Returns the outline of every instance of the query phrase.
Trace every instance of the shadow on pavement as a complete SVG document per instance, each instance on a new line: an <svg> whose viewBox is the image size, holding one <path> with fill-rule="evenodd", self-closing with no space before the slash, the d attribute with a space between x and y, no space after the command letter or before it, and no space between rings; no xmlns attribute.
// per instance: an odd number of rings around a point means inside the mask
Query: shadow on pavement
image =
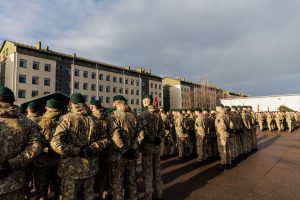
<svg viewBox="0 0 300 200"><path fill-rule="evenodd" d="M257 142L261 141L269 136L265 135L264 135L262 136L258 138L257 137Z"/></svg>
<svg viewBox="0 0 300 200"><path fill-rule="evenodd" d="M276 136L265 141L259 144L258 143L259 149L259 150L263 150L266 149L273 144L281 137L280 135L276 135Z"/></svg>
<svg viewBox="0 0 300 200"><path fill-rule="evenodd" d="M221 174L222 172L218 170L218 165L214 165L214 166L191 177L191 178L184 182L176 183L176 184L164 189L164 195L163 199L165 200L169 199L172 200L176 199L180 200L185 199L194 191L200 188L205 186L209 180Z"/></svg>

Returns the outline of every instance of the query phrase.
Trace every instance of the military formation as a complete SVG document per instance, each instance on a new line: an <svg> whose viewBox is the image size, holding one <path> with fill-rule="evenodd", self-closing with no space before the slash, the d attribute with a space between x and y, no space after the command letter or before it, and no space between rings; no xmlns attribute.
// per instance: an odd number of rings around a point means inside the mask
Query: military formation
<svg viewBox="0 0 300 200"><path fill-rule="evenodd" d="M0 86L0 151L0 199L28 199L32 197L31 191L34 186L36 199L48 199L50 193L56 199L72 200L77 199L91 200L95 198L99 199L130 200L138 199L137 182L137 162L141 160L143 185L145 189L143 200L163 199L163 182L161 172L160 160L177 156L177 162L184 162L193 158L197 159L196 164L200 166L216 159L220 159L219 170L227 170L233 167L239 161L257 150L256 123L261 124L260 120L262 116L253 112L251 107L234 106L230 108L219 104L215 110L173 110L169 112L155 108L153 104L153 99L151 95L143 95L143 111L138 114L132 112L124 96L118 95L113 98L113 111L108 114L98 100L92 99L88 106L82 94L75 93L70 96L70 101L67 114L63 114L58 102L53 99L47 101L44 114L40 116L37 111L39 105L33 101L27 105L27 115L21 114L19 108L14 105L15 98L13 93L9 88ZM287 122L293 119L293 115L286 113L283 117ZM285 128L285 124L277 124L281 128Z"/></svg>
<svg viewBox="0 0 300 200"><path fill-rule="evenodd" d="M261 131L267 130L271 132L277 130L281 132L287 130L292 133L297 127L297 121L299 117L298 116L297 112L292 112L290 111L286 112L278 111L276 112L257 112L256 115L258 124Z"/></svg>

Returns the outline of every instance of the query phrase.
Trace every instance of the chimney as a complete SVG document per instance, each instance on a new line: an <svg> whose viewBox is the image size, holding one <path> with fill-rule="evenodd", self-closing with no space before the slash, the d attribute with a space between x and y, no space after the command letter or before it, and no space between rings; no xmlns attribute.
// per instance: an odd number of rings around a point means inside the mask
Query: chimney
<svg viewBox="0 0 300 200"><path fill-rule="evenodd" d="M35 48L40 50L41 48L41 41L37 41L39 42L35 43Z"/></svg>
<svg viewBox="0 0 300 200"><path fill-rule="evenodd" d="M49 46L47 45L45 48L46 52L47 51L49 50Z"/></svg>

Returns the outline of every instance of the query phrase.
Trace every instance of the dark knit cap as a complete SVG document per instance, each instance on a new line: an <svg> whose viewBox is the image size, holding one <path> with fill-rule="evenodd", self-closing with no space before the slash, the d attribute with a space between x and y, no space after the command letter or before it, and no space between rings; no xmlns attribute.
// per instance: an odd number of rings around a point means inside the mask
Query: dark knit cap
<svg viewBox="0 0 300 200"><path fill-rule="evenodd" d="M85 103L85 99L82 94L78 93L73 93L70 98L70 101L75 104L84 103Z"/></svg>
<svg viewBox="0 0 300 200"><path fill-rule="evenodd" d="M36 109L38 106L36 102L30 102L27 106L27 108L31 108Z"/></svg>
<svg viewBox="0 0 300 200"><path fill-rule="evenodd" d="M90 102L90 105L94 105L98 108L101 108L101 102L98 100L92 98Z"/></svg>
<svg viewBox="0 0 300 200"><path fill-rule="evenodd" d="M153 100L153 99L152 95L147 94L143 96L143 99L149 98L152 102Z"/></svg>
<svg viewBox="0 0 300 200"><path fill-rule="evenodd" d="M57 101L54 99L50 99L46 102L46 106L49 108L53 108L58 109L59 108L59 104L58 101Z"/></svg>
<svg viewBox="0 0 300 200"><path fill-rule="evenodd" d="M4 99L10 102L14 102L15 100L14 94L11 89L8 89L10 88L4 86L0 86L0 96L4 97Z"/></svg>
<svg viewBox="0 0 300 200"><path fill-rule="evenodd" d="M113 101L121 100L122 101L126 102L126 100L124 96L120 95L117 95L113 97Z"/></svg>

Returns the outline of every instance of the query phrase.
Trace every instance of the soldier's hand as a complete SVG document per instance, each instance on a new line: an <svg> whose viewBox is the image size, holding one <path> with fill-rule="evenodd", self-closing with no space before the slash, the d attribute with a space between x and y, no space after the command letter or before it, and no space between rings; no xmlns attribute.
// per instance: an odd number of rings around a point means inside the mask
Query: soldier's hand
<svg viewBox="0 0 300 200"><path fill-rule="evenodd" d="M9 164L8 160L7 160L1 164L0 173L0 178L3 178L9 175L12 171L10 163Z"/></svg>

